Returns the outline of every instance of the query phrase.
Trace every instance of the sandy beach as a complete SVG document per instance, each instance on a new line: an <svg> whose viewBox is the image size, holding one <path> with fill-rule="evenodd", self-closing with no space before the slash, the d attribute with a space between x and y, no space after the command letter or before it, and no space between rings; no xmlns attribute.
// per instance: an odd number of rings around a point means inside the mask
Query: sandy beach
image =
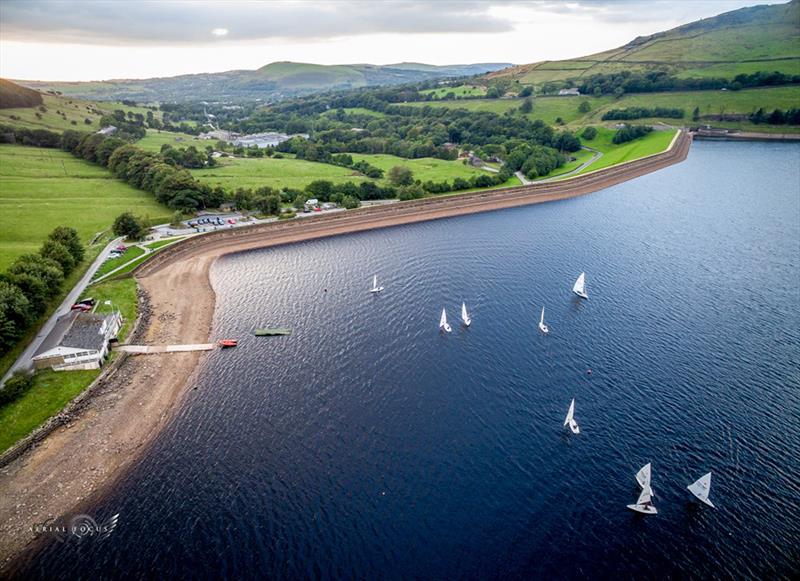
<svg viewBox="0 0 800 581"><path fill-rule="evenodd" d="M193 375L203 355L198 352L127 357L86 405L68 422L0 470L0 571L35 538L29 527L66 514L90 512L93 501L130 469L179 408L186 392L193 385ZM209 268L218 257L239 251L392 226L569 198L594 192L683 161L688 153L692 137L681 131L668 152L563 181L392 204L333 214L217 232L187 240L163 251L136 270L136 278L148 300L137 334L137 341L148 344L208 342L214 314L215 296L209 278Z"/></svg>

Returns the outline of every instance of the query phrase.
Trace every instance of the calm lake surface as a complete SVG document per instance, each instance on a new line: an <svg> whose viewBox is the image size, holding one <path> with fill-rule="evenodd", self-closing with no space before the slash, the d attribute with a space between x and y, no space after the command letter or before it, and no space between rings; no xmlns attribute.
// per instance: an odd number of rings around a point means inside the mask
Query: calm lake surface
<svg viewBox="0 0 800 581"><path fill-rule="evenodd" d="M28 559L21 573L34 577L131 578L472 578L794 577L800 558L800 144L696 142L687 162L582 198L237 254L218 261L212 272L218 298L214 336L240 338L238 349L210 354L182 410L151 452L92 513L99 522L119 512L119 527L107 538L52 542ZM641 517L624 508L639 496L634 473L651 461L658 516ZM696 502L685 486L711 470L713 510ZM252 328L291 325L292 337L255 338ZM565 434L562 423L572 396L582 434ZM570 293L574 279L585 269L590 299L582 303ZM448 309L454 333L442 337L436 329L442 306ZM465 330L456 321L462 299L470 308L474 324ZM543 337L536 328L542 303L551 334ZM378 296L367 294L374 272L387 290Z"/></svg>

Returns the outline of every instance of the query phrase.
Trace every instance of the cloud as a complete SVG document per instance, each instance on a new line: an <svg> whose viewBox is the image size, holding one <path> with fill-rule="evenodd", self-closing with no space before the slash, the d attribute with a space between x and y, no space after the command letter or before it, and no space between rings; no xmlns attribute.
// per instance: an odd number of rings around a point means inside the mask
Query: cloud
<svg viewBox="0 0 800 581"><path fill-rule="evenodd" d="M289 1L266 2L242 1L225 2L182 0L155 2L127 2L104 0L3 0L0 4L0 31L5 40L37 42L119 45L140 45L199 44L276 39L291 40L327 39L381 33L498 33L513 30L513 22L489 14L489 4L475 0L435 2L386 0L377 2L327 0L319 2Z"/></svg>

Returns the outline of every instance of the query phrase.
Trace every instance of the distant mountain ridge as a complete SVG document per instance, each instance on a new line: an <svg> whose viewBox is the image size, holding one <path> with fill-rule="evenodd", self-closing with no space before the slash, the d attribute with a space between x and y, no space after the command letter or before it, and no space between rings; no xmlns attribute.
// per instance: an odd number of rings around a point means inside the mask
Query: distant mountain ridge
<svg viewBox="0 0 800 581"><path fill-rule="evenodd" d="M198 100L221 101L235 99L258 99L268 101L322 91L417 82L440 78L477 75L513 66L508 63L482 63L438 66L419 63L401 63L386 65L356 64L338 65L324 65L288 62L274 62L255 70L235 70L219 73L209 73L145 79L119 79L95 82L14 81L21 85L42 91L57 91L72 97L98 100L175 101Z"/></svg>
<svg viewBox="0 0 800 581"><path fill-rule="evenodd" d="M800 75L800 0L793 0L788 3L747 7L692 22L663 32L637 37L622 47L574 59L559 61L544 61L512 67L502 71L488 73L487 79L508 78L535 85L551 82L558 83L568 79L585 78L594 74L606 74L626 71L665 70L679 77L712 77L733 78L736 74L760 71L778 71L788 74Z"/></svg>

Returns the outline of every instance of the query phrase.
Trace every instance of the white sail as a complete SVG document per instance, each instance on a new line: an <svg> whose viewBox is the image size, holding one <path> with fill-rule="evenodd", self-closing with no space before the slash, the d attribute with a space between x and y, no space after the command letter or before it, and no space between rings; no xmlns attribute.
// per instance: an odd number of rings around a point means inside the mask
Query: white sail
<svg viewBox="0 0 800 581"><path fill-rule="evenodd" d="M447 311L443 308L439 327L440 329L445 331L446 332L451 332L451 328L447 321L446 312Z"/></svg>
<svg viewBox="0 0 800 581"><path fill-rule="evenodd" d="M464 302L462 302L461 317L464 324L464 325L469 326L471 323L471 319L468 314L466 306Z"/></svg>
<svg viewBox="0 0 800 581"><path fill-rule="evenodd" d="M549 329L548 327L544 322L544 305L541 312L540 321L538 325L539 330L545 334L549 333Z"/></svg>
<svg viewBox="0 0 800 581"><path fill-rule="evenodd" d="M580 434L580 429L577 423L574 419L575 398L573 398L569 407L567 415L564 422L564 426L569 426L571 431L576 434Z"/></svg>
<svg viewBox="0 0 800 581"><path fill-rule="evenodd" d="M648 463L640 469L636 475L636 479L640 486L644 489L649 489L651 481L651 465L652 464Z"/></svg>
<svg viewBox="0 0 800 581"><path fill-rule="evenodd" d="M636 503L640 505L643 504L648 503L652 501L652 489L648 486L644 487Z"/></svg>
<svg viewBox="0 0 800 581"><path fill-rule="evenodd" d="M373 285L369 292L373 293L377 293L382 291L385 288L382 286L378 287L377 279L377 275L374 275L373 280Z"/></svg>
<svg viewBox="0 0 800 581"><path fill-rule="evenodd" d="M710 492L711 478L711 472L709 472L692 484L687 487L698 499L709 506L714 507L713 503L708 498Z"/></svg>
<svg viewBox="0 0 800 581"><path fill-rule="evenodd" d="M573 287L573 292L577 295L583 298L588 298L585 289L585 274L583 271L579 276L575 283Z"/></svg>

